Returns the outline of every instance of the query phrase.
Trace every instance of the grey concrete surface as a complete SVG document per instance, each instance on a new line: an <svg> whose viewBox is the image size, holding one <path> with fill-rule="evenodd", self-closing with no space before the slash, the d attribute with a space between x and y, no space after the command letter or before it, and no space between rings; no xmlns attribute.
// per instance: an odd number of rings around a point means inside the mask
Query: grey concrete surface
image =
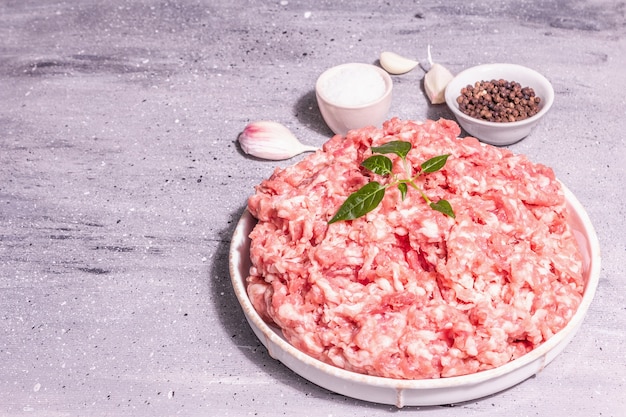
<svg viewBox="0 0 626 417"><path fill-rule="evenodd" d="M455 72L480 63L505 62L525 64L543 73L555 86L555 107L529 137L509 148L550 166L586 207L602 245L602 273L597 295L580 332L562 354L537 376L492 397L452 406L402 409L400 414L446 416L623 416L626 408L626 247L625 206L626 4L607 0L549 1L319 1L146 0L76 1L2 0L0 12L0 416L202 416L367 416L398 415L395 407L368 403L337 395L309 383L269 357L248 326L230 286L227 254L230 237L254 186L278 167L294 163L254 160L243 155L235 142L239 132L251 120L268 119L284 123L305 143L320 145L332 135L320 117L312 90L317 76L329 66L351 61L375 63L381 51L388 50L423 59L430 43L434 59ZM409 119L453 117L444 106L429 106L422 89L420 70L396 77L391 115Z"/></svg>

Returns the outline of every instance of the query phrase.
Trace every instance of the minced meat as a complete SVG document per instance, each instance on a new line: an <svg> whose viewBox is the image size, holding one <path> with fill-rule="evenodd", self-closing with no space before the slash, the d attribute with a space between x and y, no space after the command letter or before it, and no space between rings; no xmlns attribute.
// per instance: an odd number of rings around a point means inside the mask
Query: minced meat
<svg viewBox="0 0 626 417"><path fill-rule="evenodd" d="M332 137L321 150L284 169L277 168L271 177L258 186L247 207L258 222L251 234L251 268L247 283L248 294L256 310L267 321L280 327L286 339L297 348L324 362L358 373L401 379L437 378L464 375L500 366L527 353L551 337L568 323L581 301L584 286L581 258L566 220L568 215L562 188L551 169L507 150L480 143L475 138L458 138L461 129L454 122L446 120L418 122L391 119L381 129L367 128ZM457 215L454 219L430 208L417 191L409 188L404 201L396 187L389 187L381 204L365 216L328 225L328 221L349 195L374 178L384 184L385 179L358 166L372 154L370 148L394 140L410 141L413 146L406 159L417 170L422 162L439 155L451 154L442 170L418 177L417 183L432 200L446 199ZM389 154L395 165L400 158Z"/></svg>

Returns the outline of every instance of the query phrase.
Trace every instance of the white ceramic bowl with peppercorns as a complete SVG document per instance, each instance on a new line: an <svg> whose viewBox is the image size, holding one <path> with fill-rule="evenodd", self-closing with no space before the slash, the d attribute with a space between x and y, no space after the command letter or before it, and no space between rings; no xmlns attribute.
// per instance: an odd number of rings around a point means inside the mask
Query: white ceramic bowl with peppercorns
<svg viewBox="0 0 626 417"><path fill-rule="evenodd" d="M446 87L445 96L446 103L453 113L461 126L466 132L484 142L498 146L509 145L519 141L529 135L532 130L549 110L554 100L554 91L550 82L542 75L536 71L521 65L502 63L480 65L469 68L456 75ZM519 106L518 110L523 112L523 106L535 107L536 113L530 117L518 116L510 116L516 121L491 121L495 119L494 112L489 109L486 100L482 105L486 110L482 116L471 116L463 112L457 100L461 94L463 88L483 82L490 82L494 80L506 80L509 84L505 87L512 90L511 83L518 84L517 95L520 96L519 89L531 88L535 98L539 98L538 103L529 103L527 99L522 98L523 103L514 103L513 106ZM492 108L497 104L490 99ZM465 111L469 112L466 105Z"/></svg>

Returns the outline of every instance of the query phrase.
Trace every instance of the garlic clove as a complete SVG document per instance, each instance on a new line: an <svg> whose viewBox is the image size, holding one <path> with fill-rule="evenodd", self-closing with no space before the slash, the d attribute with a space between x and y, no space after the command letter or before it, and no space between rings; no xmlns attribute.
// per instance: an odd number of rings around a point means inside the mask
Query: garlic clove
<svg viewBox="0 0 626 417"><path fill-rule="evenodd" d="M245 153L259 158L271 160L279 160L288 159L304 152L315 151L319 148L302 144L292 133L287 127L277 122L271 121L257 121L248 124L239 136L238 141L242 149Z"/></svg>
<svg viewBox="0 0 626 417"><path fill-rule="evenodd" d="M445 102L445 90L450 81L454 78L453 74L448 69L437 63L434 63L424 77L424 87L427 95L432 104L440 104Z"/></svg>
<svg viewBox="0 0 626 417"><path fill-rule="evenodd" d="M382 67L388 72L395 75L407 73L416 67L420 62L407 58L403 57L395 53L391 52L382 52L380 55L379 61Z"/></svg>
<svg viewBox="0 0 626 417"><path fill-rule="evenodd" d="M424 80L424 87L427 95L432 104L441 104L445 102L445 91L447 86L454 77L452 73L446 68L439 64L433 62L431 52L431 45L428 45L428 62L430 66L425 75Z"/></svg>

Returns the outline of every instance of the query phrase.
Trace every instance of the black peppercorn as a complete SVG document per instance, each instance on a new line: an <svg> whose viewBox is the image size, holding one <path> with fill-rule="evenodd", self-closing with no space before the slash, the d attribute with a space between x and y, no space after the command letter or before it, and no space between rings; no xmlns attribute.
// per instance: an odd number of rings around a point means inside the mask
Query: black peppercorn
<svg viewBox="0 0 626 417"><path fill-rule="evenodd" d="M472 85L468 85L460 90L460 95L456 98L460 111L472 117L493 122L508 122L519 121L532 116L539 112L540 97L535 96L534 90L530 87L523 87L517 82L500 79L488 81L479 81Z"/></svg>

